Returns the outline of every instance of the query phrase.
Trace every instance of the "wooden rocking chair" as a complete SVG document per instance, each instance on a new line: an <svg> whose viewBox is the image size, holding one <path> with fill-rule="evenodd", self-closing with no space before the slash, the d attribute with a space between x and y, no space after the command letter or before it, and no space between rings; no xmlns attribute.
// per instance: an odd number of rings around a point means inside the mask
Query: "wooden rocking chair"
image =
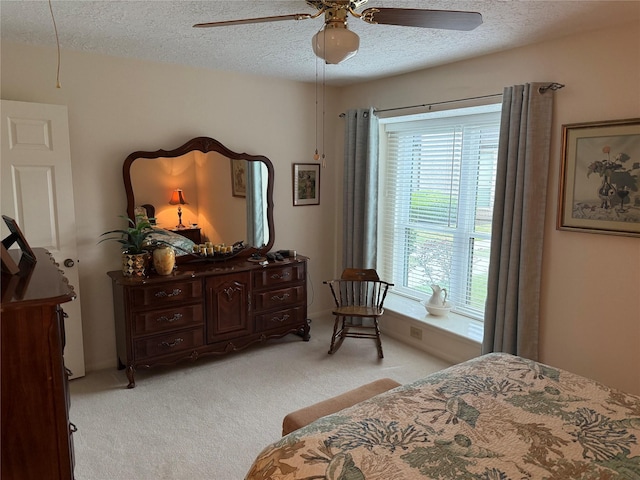
<svg viewBox="0 0 640 480"><path fill-rule="evenodd" d="M383 304L388 290L393 284L381 280L374 269L362 269L348 268L343 271L340 279L324 281L330 287L335 303L335 309L331 312L335 315L335 319L329 354L338 351L345 337L364 338L373 338L376 342L379 359L384 357L381 343L378 318L384 314ZM372 319L372 325L360 324L354 324L353 319Z"/></svg>

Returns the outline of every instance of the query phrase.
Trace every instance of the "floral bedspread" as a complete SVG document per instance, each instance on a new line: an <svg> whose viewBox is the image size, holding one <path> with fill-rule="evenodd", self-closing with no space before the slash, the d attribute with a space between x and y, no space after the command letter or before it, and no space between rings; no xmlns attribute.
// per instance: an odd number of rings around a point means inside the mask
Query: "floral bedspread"
<svg viewBox="0 0 640 480"><path fill-rule="evenodd" d="M286 436L263 450L252 466L245 480L289 480L316 479L339 480L476 479L484 480L561 479L605 480L610 479L640 479L640 397L618 391L571 373L515 356L495 353L477 358L430 375L416 382L402 386L315 422Z"/></svg>
<svg viewBox="0 0 640 480"><path fill-rule="evenodd" d="M176 255L182 255L193 252L194 242L191 240L183 236L168 230L165 230L160 228L154 227L154 230L161 233L152 233L149 237L150 240L163 241L161 242L167 243L176 249Z"/></svg>

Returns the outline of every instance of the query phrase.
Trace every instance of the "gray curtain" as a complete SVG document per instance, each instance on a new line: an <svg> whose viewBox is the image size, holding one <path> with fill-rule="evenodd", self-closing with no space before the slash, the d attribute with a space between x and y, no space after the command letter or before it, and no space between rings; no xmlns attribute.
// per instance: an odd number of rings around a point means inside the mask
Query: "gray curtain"
<svg viewBox="0 0 640 480"><path fill-rule="evenodd" d="M374 268L377 238L378 163L378 121L373 108L349 110L346 114L343 197L343 268Z"/></svg>
<svg viewBox="0 0 640 480"><path fill-rule="evenodd" d="M531 83L504 88L498 158L487 303L485 309L483 353L498 351L516 354L534 360L538 360L538 333L541 271L553 100L553 90L540 93L539 88L546 84Z"/></svg>
<svg viewBox="0 0 640 480"><path fill-rule="evenodd" d="M265 216L264 211L265 207L263 199L263 181L261 173L262 163L257 161L246 161L246 183L247 235L247 245L259 248L264 245L265 235Z"/></svg>

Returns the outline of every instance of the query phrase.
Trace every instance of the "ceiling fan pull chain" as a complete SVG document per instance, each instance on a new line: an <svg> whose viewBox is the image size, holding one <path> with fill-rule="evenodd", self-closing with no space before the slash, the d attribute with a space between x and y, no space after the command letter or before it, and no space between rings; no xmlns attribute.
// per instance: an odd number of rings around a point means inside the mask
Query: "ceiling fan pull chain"
<svg viewBox="0 0 640 480"><path fill-rule="evenodd" d="M319 128L318 121L318 58L316 58L315 67L315 126L315 153L313 156L314 161L317 161L319 159L318 146L318 126Z"/></svg>
<svg viewBox="0 0 640 480"><path fill-rule="evenodd" d="M325 110L326 101L325 103L326 95L326 62L323 62L323 66L322 95L323 106L322 107L322 167L326 167L325 146Z"/></svg>
<svg viewBox="0 0 640 480"><path fill-rule="evenodd" d="M49 7L55 34L57 49L57 63L56 84L56 88L61 88L60 79L60 45L58 33L55 18L52 7L51 0L49 0Z"/></svg>

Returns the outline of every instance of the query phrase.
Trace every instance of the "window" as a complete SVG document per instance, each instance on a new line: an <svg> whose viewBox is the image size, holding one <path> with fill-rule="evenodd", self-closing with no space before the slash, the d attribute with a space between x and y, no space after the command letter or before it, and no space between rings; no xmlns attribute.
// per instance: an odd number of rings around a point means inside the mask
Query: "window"
<svg viewBox="0 0 640 480"><path fill-rule="evenodd" d="M430 298L432 283L446 288L456 312L482 321L486 297L491 238L491 230L500 120L500 104L424 114L420 116L381 119L379 231L377 268L385 278L393 279L395 293L422 300Z"/></svg>

